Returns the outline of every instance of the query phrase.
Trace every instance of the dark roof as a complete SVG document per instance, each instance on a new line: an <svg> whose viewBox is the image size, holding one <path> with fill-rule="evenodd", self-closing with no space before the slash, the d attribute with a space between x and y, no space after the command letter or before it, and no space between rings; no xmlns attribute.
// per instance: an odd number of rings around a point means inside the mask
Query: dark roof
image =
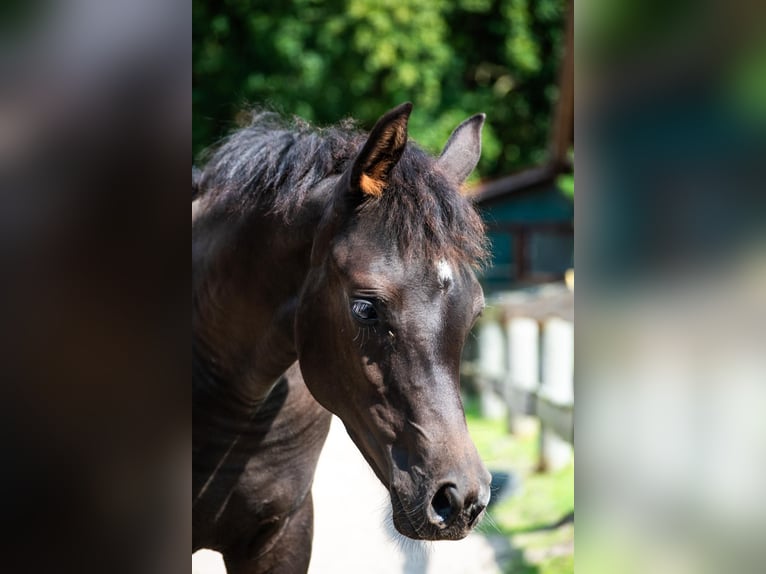
<svg viewBox="0 0 766 574"><path fill-rule="evenodd" d="M506 197L506 196L530 190L553 182L559 174L569 171L565 166L550 163L545 165L528 169L514 174L491 181L483 183L471 190L470 196L474 203L483 204Z"/></svg>

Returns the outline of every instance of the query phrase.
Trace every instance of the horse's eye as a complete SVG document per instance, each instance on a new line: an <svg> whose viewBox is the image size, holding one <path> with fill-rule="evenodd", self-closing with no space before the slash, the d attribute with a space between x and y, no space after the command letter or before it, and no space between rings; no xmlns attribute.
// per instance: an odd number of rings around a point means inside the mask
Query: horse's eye
<svg viewBox="0 0 766 574"><path fill-rule="evenodd" d="M351 303L351 312L356 320L364 324L372 324L378 321L378 315L374 305L372 302L364 299L354 299Z"/></svg>

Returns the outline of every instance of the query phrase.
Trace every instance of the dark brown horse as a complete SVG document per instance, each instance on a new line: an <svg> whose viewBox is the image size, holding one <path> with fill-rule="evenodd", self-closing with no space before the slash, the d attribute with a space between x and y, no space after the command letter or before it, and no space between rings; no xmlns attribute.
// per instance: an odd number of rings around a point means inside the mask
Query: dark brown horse
<svg viewBox="0 0 766 574"><path fill-rule="evenodd" d="M439 158L433 158L408 141L407 125L412 106L408 102L383 115L367 137L348 126L318 130L298 122L288 127L272 114L256 114L251 125L233 134L212 155L193 183L192 227L193 494L193 549L208 547L222 552L230 574L307 571L312 537L311 483L332 412L341 418L355 444L390 493L395 529L409 538L435 540L463 538L478 521L488 501L490 477L468 435L458 387L459 363L463 342L483 305L483 294L472 270L483 261L485 240L481 220L458 189L478 162L483 113L472 117L456 128Z"/></svg>

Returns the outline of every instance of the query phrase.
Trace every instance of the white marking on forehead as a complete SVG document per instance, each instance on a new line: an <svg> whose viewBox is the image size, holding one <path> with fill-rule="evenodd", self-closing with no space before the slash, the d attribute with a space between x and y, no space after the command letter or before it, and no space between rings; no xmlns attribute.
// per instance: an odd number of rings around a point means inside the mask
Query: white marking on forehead
<svg viewBox="0 0 766 574"><path fill-rule="evenodd" d="M436 264L438 275L438 277L440 284L445 285L451 282L453 278L453 273L452 268L448 262L444 259L440 259Z"/></svg>

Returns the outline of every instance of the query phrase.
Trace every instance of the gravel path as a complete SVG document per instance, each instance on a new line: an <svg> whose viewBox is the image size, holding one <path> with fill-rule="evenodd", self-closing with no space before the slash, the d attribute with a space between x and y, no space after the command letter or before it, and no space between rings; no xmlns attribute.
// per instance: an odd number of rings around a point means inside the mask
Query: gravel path
<svg viewBox="0 0 766 574"><path fill-rule="evenodd" d="M462 541L420 543L399 536L391 525L389 496L349 438L341 422L334 418L326 445L320 458L314 483L315 525L314 548L308 574L500 574L511 550L505 538L472 534ZM225 574L225 569L219 554L211 551L201 551L193 555L193 574Z"/></svg>

